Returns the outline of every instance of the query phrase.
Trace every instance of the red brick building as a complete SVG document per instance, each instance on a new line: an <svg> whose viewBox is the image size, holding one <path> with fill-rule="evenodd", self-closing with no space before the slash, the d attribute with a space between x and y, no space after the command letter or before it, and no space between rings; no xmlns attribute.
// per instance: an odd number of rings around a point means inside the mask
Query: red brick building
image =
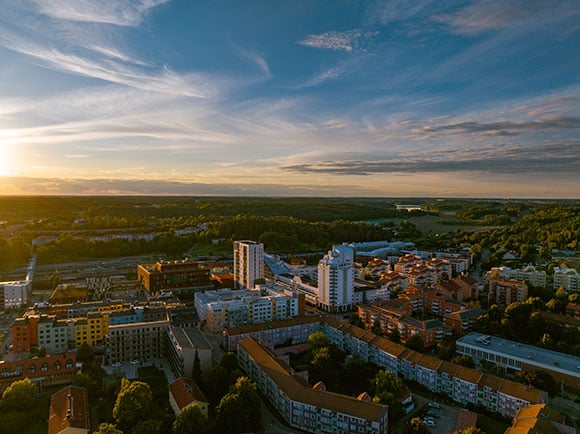
<svg viewBox="0 0 580 434"><path fill-rule="evenodd" d="M3 392L12 382L28 378L33 382L38 384L41 390L43 386L50 386L71 383L77 371L76 364L76 353L67 353L67 354L48 356L31 359L12 361L0 361L0 392Z"/></svg>

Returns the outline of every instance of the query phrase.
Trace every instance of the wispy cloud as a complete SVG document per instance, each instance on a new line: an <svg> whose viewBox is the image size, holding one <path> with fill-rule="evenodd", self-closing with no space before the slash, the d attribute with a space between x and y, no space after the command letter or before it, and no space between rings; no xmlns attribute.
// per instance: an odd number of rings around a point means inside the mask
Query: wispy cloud
<svg viewBox="0 0 580 434"><path fill-rule="evenodd" d="M313 34L309 35L304 39L298 42L299 44L320 49L325 49L333 51L341 51L350 52L365 51L374 38L381 33L377 31L366 31L359 29L353 30L345 31L341 32L337 31L331 31L320 34Z"/></svg>
<svg viewBox="0 0 580 434"><path fill-rule="evenodd" d="M121 26L129 26L133 27L139 25L150 10L170 0L76 0L72 1L66 0L33 0L39 12L52 18L56 19L82 22L111 24Z"/></svg>
<svg viewBox="0 0 580 434"><path fill-rule="evenodd" d="M254 64L259 68L262 73L263 77L267 79L271 78L271 74L269 66L265 58L261 55L251 50L245 50L241 49L243 50L239 50L239 55L248 60Z"/></svg>
<svg viewBox="0 0 580 434"><path fill-rule="evenodd" d="M519 27L527 25L537 25L548 24L552 26L557 22L578 20L580 12L580 6L577 1L559 0L505 0L501 1L493 0L476 1L454 13L435 16L432 20L447 24L453 33L464 35L474 35L494 30Z"/></svg>

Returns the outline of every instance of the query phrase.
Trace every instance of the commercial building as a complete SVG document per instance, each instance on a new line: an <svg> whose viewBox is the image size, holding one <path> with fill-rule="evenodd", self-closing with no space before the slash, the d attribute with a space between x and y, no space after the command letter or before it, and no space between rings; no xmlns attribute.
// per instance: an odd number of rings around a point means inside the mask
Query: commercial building
<svg viewBox="0 0 580 434"><path fill-rule="evenodd" d="M543 370L549 372L558 384L562 382L564 386L580 391L580 357L557 352L505 339L473 332L458 339L456 343L457 353L468 355L477 361L484 360L513 371L528 370Z"/></svg>
<svg viewBox="0 0 580 434"><path fill-rule="evenodd" d="M263 283L264 277L264 248L263 244L247 240L241 241L234 241L233 245L234 261L234 283L236 288L254 289L255 283Z"/></svg>
<svg viewBox="0 0 580 434"><path fill-rule="evenodd" d="M256 384L258 389L262 392L273 406L292 427L314 433L353 433L386 434L388 427L388 410L387 406L361 400L349 396L332 393L312 387L300 377L294 374L290 367L270 353L265 347L252 338L246 338L240 342L238 349L238 359L240 366Z"/></svg>
<svg viewBox="0 0 580 434"><path fill-rule="evenodd" d="M342 312L350 310L353 306L354 262L353 264L354 252L351 247L345 245L335 246L320 260L318 267L318 301L320 309L331 312Z"/></svg>
<svg viewBox="0 0 580 434"><path fill-rule="evenodd" d="M89 405L87 389L80 387L72 386L68 386L52 395L50 408L49 419L48 434L66 434L64 433L77 434L90 433Z"/></svg>
<svg viewBox="0 0 580 434"><path fill-rule="evenodd" d="M156 294L165 291L171 291L181 293L192 293L199 290L210 289L212 286L209 276L210 271L203 263L187 259L179 261L160 261L154 264L142 264L137 266L138 281L142 284L149 293Z"/></svg>

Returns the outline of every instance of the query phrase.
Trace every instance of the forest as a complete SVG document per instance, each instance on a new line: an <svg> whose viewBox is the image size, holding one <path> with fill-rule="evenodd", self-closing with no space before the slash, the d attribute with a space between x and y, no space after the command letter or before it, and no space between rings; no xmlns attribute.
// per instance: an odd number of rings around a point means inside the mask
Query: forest
<svg viewBox="0 0 580 434"><path fill-rule="evenodd" d="M580 234L580 203L573 201L553 201L548 203L525 200L506 201L417 198L409 199L379 198L246 198L214 197L2 197L0 204L0 272L24 266L34 250L39 264L66 261L146 254L158 254L176 258L195 247L223 243L223 252L230 251L231 241L238 239L252 239L264 243L267 251L274 253L304 253L325 251L335 243L383 240L414 241L419 249L445 249L468 245L477 259L485 255L484 269L499 264L505 251L516 251L524 262L547 262L553 249L576 250ZM412 222L413 217L428 215L435 219L442 213L453 214L455 220L450 231L439 233L418 229ZM90 236L108 234L145 234L155 235L151 240L112 239L108 241L91 241ZM401 203L420 204L422 209L410 212L395 209ZM176 230L196 227L203 224L203 229L178 236ZM46 237L48 241L31 245L40 237ZM475 229L466 227L475 223Z"/></svg>

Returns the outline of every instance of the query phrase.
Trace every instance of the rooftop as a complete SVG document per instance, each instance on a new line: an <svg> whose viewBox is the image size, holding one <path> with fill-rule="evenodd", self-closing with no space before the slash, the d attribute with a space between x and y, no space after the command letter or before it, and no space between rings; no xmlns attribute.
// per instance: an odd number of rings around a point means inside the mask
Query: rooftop
<svg viewBox="0 0 580 434"><path fill-rule="evenodd" d="M209 403L209 402L205 395L194 381L188 378L181 377L167 386L169 390L180 410L184 408L193 402L200 402Z"/></svg>
<svg viewBox="0 0 580 434"><path fill-rule="evenodd" d="M580 378L580 357L557 352L501 338L493 336L484 340L485 335L473 332L462 337L457 340L458 345L467 345L493 353L503 355L534 365Z"/></svg>
<svg viewBox="0 0 580 434"><path fill-rule="evenodd" d="M211 349L206 339L202 334L200 330L194 327L190 327L184 328L171 326L171 331L175 337L179 345L183 348L192 348L207 349Z"/></svg>
<svg viewBox="0 0 580 434"><path fill-rule="evenodd" d="M89 433L90 425L89 420L88 397L87 390L81 387L69 386L52 395L49 420L48 434L57 434L68 428L74 428L78 430L85 430Z"/></svg>

